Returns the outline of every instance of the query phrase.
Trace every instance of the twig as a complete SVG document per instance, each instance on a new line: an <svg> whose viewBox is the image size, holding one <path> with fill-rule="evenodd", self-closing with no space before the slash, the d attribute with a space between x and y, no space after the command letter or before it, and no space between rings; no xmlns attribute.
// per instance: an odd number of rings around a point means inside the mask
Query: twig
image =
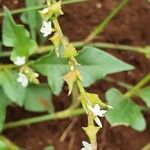
<svg viewBox="0 0 150 150"><path fill-rule="evenodd" d="M25 8L21 8L10 11L12 15L14 15L20 13L34 10L41 9L47 7L47 5L43 5L41 6L37 6ZM88 0L69 0L67 1L63 1L62 3L63 5L75 3L87 1ZM2 11L0 14L0 17L3 17L4 15L4 14Z"/></svg>
<svg viewBox="0 0 150 150"><path fill-rule="evenodd" d="M68 150L72 150L73 146L75 142L76 136L76 132L73 132L68 146Z"/></svg>
<svg viewBox="0 0 150 150"><path fill-rule="evenodd" d="M133 85L133 89L132 87L128 92L124 94L125 97L129 97L128 98L133 96L137 94L137 93L144 85L150 81L150 73L147 75L139 82L134 86Z"/></svg>
<svg viewBox="0 0 150 150"><path fill-rule="evenodd" d="M126 88L128 90L130 90L133 86L129 84L119 80L116 80L110 77L105 77L103 80L114 83L121 87Z"/></svg>
<svg viewBox="0 0 150 150"><path fill-rule="evenodd" d="M78 120L78 118L74 118L71 122L67 127L63 133L59 140L62 142L64 142L64 141L69 133L77 122Z"/></svg>
<svg viewBox="0 0 150 150"><path fill-rule="evenodd" d="M138 52L144 54L145 54L144 48L143 47L135 46L124 45L118 44L107 43L101 42L93 42L95 43L90 43L87 45L92 46L99 48L114 49L124 51ZM41 54L49 52L49 51L54 49L54 46L50 45L44 45L46 46L42 46L38 47L37 51L33 54L35 55L36 54ZM81 48L85 46L87 44L81 41L79 42L73 42L73 45L77 48ZM11 51L9 51L5 52L1 50L0 55L0 57L7 57L11 55Z"/></svg>

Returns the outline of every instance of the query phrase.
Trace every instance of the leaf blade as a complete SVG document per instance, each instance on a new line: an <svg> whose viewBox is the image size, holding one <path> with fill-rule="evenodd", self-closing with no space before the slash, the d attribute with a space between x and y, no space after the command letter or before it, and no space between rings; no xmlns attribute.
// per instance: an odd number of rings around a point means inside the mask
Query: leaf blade
<svg viewBox="0 0 150 150"><path fill-rule="evenodd" d="M55 55L55 53L52 53L42 57L36 61L36 62L33 66L35 69L43 75L48 77L48 82L51 89L53 93L57 95L61 92L61 88L62 88L64 82L63 77L69 70L68 66L67 65L67 60L59 58L58 59Z"/></svg>
<svg viewBox="0 0 150 150"><path fill-rule="evenodd" d="M3 30L3 44L8 47L14 47L14 48L11 55L11 60L14 61L15 61L16 57L19 56L25 56L27 58L35 52L37 48L37 44L34 40L30 39L30 35L28 31L25 29L23 25L16 24L13 19L9 11L5 6L4 8L4 13Z"/></svg>
<svg viewBox="0 0 150 150"><path fill-rule="evenodd" d="M6 71L1 71L0 74L0 84L2 87L5 93L11 101L16 103L21 106L23 105L23 103L25 96L25 88L22 87L17 81L17 76L16 72L8 70L4 70Z"/></svg>
<svg viewBox="0 0 150 150"><path fill-rule="evenodd" d="M138 92L138 96L145 102L148 107L150 107L150 87L146 87L142 89Z"/></svg>
<svg viewBox="0 0 150 150"><path fill-rule="evenodd" d="M140 108L138 108L140 107L131 101L133 100L125 98L117 89L111 88L113 89L108 90L106 94L106 97L109 104L110 105L114 108L113 109L109 109L107 115L106 113L106 118L112 126L123 125L127 126L131 126L134 129L139 131L143 131L146 127L146 122L144 118Z"/></svg>
<svg viewBox="0 0 150 150"><path fill-rule="evenodd" d="M107 75L108 74L116 73L119 72L123 71L132 70L134 67L128 64L127 64L111 55L110 54L105 52L101 50L90 46L85 46L81 52L80 52L78 57L77 58L78 61L81 66L79 66L79 68L83 77L84 81L83 83L85 87L89 86L97 80L101 79Z"/></svg>
<svg viewBox="0 0 150 150"><path fill-rule="evenodd" d="M51 112L53 112L52 97L50 90L48 87L49 86L43 85L31 85L27 87L26 96L24 101L24 105L25 109L29 111L40 112L46 111Z"/></svg>

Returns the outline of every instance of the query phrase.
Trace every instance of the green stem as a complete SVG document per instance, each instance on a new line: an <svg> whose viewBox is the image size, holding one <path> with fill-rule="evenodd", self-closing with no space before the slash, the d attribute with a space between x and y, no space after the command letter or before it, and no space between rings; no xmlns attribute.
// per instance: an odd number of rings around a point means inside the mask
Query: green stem
<svg viewBox="0 0 150 150"><path fill-rule="evenodd" d="M88 43L92 41L98 34L102 32L107 25L117 14L128 2L130 0L122 0L112 11L102 22L103 23L101 23L89 34L85 40L86 43Z"/></svg>
<svg viewBox="0 0 150 150"><path fill-rule="evenodd" d="M116 80L110 77L105 77L103 80L114 83L119 86L127 89L128 90L130 90L133 86L129 84L122 81Z"/></svg>
<svg viewBox="0 0 150 150"><path fill-rule="evenodd" d="M43 115L44 116L35 117L27 119L25 119L13 122L6 123L4 126L4 129L13 128L14 128L27 125L33 124L46 121L54 120L58 119L62 119L70 117L77 116L84 114L86 112L81 108L77 108L79 109L68 109L63 111L57 112L53 114ZM130 97L134 95L136 95L137 91L149 81L150 81L150 74L149 74L143 79L135 86L128 92L125 95L125 96ZM82 91L83 89L81 88L80 90Z"/></svg>
<svg viewBox="0 0 150 150"><path fill-rule="evenodd" d="M150 73L147 75L138 83L126 93L125 92L124 96L129 98L137 94L137 93L144 85L150 81Z"/></svg>
<svg viewBox="0 0 150 150"><path fill-rule="evenodd" d="M20 67L18 66L17 66L14 64L0 64L0 72L1 70L10 69L16 69ZM35 62L31 60L27 62L26 65L30 66L31 65Z"/></svg>
<svg viewBox="0 0 150 150"><path fill-rule="evenodd" d="M0 58L3 57L7 57L11 55L11 51L4 51L0 50Z"/></svg>
<svg viewBox="0 0 150 150"><path fill-rule="evenodd" d="M25 8L16 9L11 11L11 13L12 15L20 13L34 10L41 9L47 7L47 5L43 5L41 6L37 6ZM87 1L88 0L70 0L62 2L65 6L65 4L70 4L75 3ZM3 17L4 15L4 14L2 11L0 14L0 17Z"/></svg>
<svg viewBox="0 0 150 150"><path fill-rule="evenodd" d="M13 64L0 64L0 71L6 69L15 69L19 67Z"/></svg>
<svg viewBox="0 0 150 150"><path fill-rule="evenodd" d="M86 111L86 113L89 113L89 108L88 110L87 104L91 105L90 104L90 102L85 90L80 80L79 81L78 79L77 84L81 97L85 97L80 99L82 100L81 101L82 105Z"/></svg>
<svg viewBox="0 0 150 150"><path fill-rule="evenodd" d="M88 114L88 126L94 126L93 115L90 111Z"/></svg>
<svg viewBox="0 0 150 150"><path fill-rule="evenodd" d="M73 89L72 90L72 94L71 92L72 96L72 103L70 107L71 108L76 108L80 105L80 101L78 99L80 96L79 90L77 86L78 85L74 85Z"/></svg>
<svg viewBox="0 0 150 150"><path fill-rule="evenodd" d="M68 109L58 112L51 114L40 116L27 119L23 119L18 121L6 123L4 126L4 129L13 128L14 128L27 125L38 123L46 121L61 119L68 118L81 115L85 113L83 109L81 108L77 108L79 109Z"/></svg>
<svg viewBox="0 0 150 150"><path fill-rule="evenodd" d="M144 49L144 48L137 46L132 46L117 44L108 43L100 42L93 42L95 43L90 43L87 45L94 46L100 48L114 49L126 51L138 52L144 54L145 54ZM48 50L53 50L54 48L54 47L52 44L51 46L47 45L45 46L40 46L37 50L35 54L42 54L48 52L50 51ZM73 43L76 48L80 48L86 45L85 43L81 41L82 42L73 42ZM11 52L12 51L8 51L6 52L2 52L0 53L0 57L6 57L10 56Z"/></svg>
<svg viewBox="0 0 150 150"><path fill-rule="evenodd" d="M137 46L133 46L118 44L109 43L101 42L95 42L93 43L89 43L89 45L101 48L114 49L120 50L127 51L137 52L145 54L144 49L145 48Z"/></svg>

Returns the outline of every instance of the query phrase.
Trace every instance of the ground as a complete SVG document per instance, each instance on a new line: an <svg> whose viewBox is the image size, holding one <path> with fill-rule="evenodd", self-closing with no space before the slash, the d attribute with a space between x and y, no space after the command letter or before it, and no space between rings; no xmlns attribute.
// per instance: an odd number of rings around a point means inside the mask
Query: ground
<svg viewBox="0 0 150 150"><path fill-rule="evenodd" d="M87 138L86 137L81 127L86 125L86 117L82 115L71 131L68 135L64 142L60 142L60 138L62 134L65 129L70 123L72 119L68 119L37 124L29 126L19 128L15 129L10 129L3 132L7 137L15 143L22 147L26 150L43 150L44 147L50 144L54 145L56 150L79 150L81 147L81 141ZM96 38L95 41L109 42L114 43L133 45L140 46L145 46L150 44L150 18L150 4L148 4L147 0L130 0L129 4L119 13L105 29L103 33ZM65 15L60 18L60 22L62 26L64 34L69 37L70 41L76 41L83 40L90 33L94 26L101 22L109 13L111 10L120 0L89 0L89 2L64 6L63 8ZM104 126L103 130L98 134L98 143L99 149L104 150L139 150L148 143L150 142L150 113L146 112L145 116L147 120L147 129L143 132L137 132L130 128L121 126L113 128L105 121L103 122ZM137 53L117 51L115 50L107 50L108 52L125 61L135 66L136 68L134 71L121 73L112 76L116 79L124 81L128 83L134 84L146 74L150 71L150 61L142 55ZM116 87L124 92L125 90L114 84L103 81L99 81L86 90L92 91L96 93L105 100L104 92L111 87ZM26 112L19 108L9 108L7 120L17 120L17 119L29 117L37 115L32 113ZM67 98L67 92L64 87L62 94L58 97L54 96L54 101L57 111L67 107L69 104L69 98ZM12 9L15 9L24 5L20 2L13 4L11 0L3 1L5 0L0 0L0 6L5 5ZM98 7L102 4L101 8Z"/></svg>

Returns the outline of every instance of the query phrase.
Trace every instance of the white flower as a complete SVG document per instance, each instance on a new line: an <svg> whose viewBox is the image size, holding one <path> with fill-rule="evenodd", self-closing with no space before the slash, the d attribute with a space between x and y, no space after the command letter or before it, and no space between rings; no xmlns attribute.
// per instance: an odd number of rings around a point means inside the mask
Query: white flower
<svg viewBox="0 0 150 150"><path fill-rule="evenodd" d="M102 124L99 118L97 117L104 117L104 114L108 111L106 110L101 110L99 105L97 104L93 107L89 106L89 108L95 117L94 121L95 119L95 121L98 125L98 126L102 128Z"/></svg>
<svg viewBox="0 0 150 150"><path fill-rule="evenodd" d="M104 117L104 114L108 111L106 110L101 110L99 105L97 104L93 107L89 106L89 109L93 112L94 116Z"/></svg>
<svg viewBox="0 0 150 150"><path fill-rule="evenodd" d="M40 32L42 32L44 37L46 37L52 33L52 28L50 20L49 22L43 21L42 28L41 26Z"/></svg>
<svg viewBox="0 0 150 150"><path fill-rule="evenodd" d="M24 65L25 63L25 57L24 56L22 57L18 56L14 62L15 65L20 66Z"/></svg>
<svg viewBox="0 0 150 150"><path fill-rule="evenodd" d="M98 117L94 117L96 118L94 119L97 124L100 128L102 128L102 124L99 118Z"/></svg>
<svg viewBox="0 0 150 150"><path fill-rule="evenodd" d="M84 147L80 149L83 150L92 150L92 145L85 141L82 141L82 143Z"/></svg>
<svg viewBox="0 0 150 150"><path fill-rule="evenodd" d="M49 9L47 8L45 8L41 11L39 11L43 14L45 14L49 12Z"/></svg>
<svg viewBox="0 0 150 150"><path fill-rule="evenodd" d="M20 84L24 87L27 87L29 81L28 80L27 76L25 74L21 73L19 73L19 78L18 76L17 82L22 83Z"/></svg>

